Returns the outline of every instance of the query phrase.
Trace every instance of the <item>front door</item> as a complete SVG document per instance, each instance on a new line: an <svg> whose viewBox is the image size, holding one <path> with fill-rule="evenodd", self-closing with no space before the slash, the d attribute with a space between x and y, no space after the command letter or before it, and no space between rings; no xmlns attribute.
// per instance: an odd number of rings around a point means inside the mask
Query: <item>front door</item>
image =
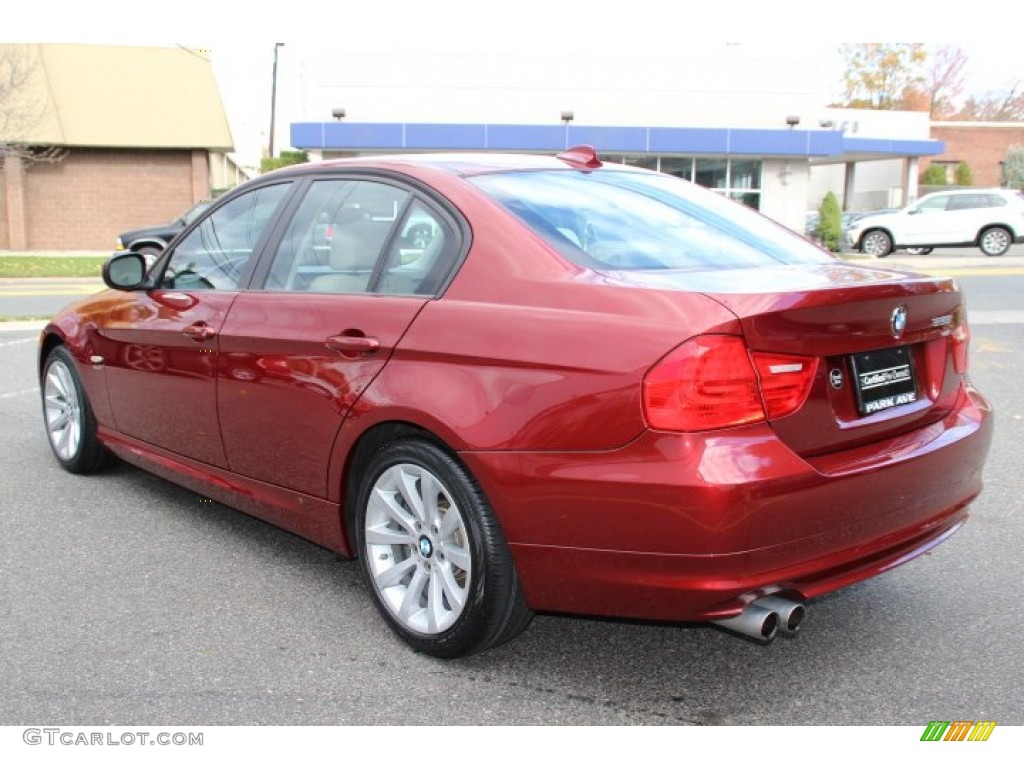
<svg viewBox="0 0 1024 768"><path fill-rule="evenodd" d="M116 428L121 432L155 446L218 466L226 466L216 410L215 375L219 353L219 334L230 307L237 298L240 281L251 271L251 260L269 221L289 190L289 183L255 189L215 209L177 245L157 268L162 273L156 289L126 294L110 314L110 321L104 332L108 389Z"/></svg>

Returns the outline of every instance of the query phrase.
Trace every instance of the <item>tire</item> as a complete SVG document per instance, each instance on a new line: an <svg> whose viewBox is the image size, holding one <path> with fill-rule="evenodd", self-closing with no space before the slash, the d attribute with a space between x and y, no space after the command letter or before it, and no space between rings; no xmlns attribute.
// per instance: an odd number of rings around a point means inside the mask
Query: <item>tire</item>
<svg viewBox="0 0 1024 768"><path fill-rule="evenodd" d="M356 537L363 573L378 609L393 631L416 651L442 658L453 658L477 652L509 640L525 628L533 615L527 608L507 545L497 521L480 489L467 470L441 447L424 439L412 438L384 446L371 461L363 477L356 508Z"/></svg>
<svg viewBox="0 0 1024 768"><path fill-rule="evenodd" d="M981 234L978 243L979 247L986 256L995 257L1004 255L1009 249L1013 241L1013 237L1011 233L1003 227L996 226L985 229Z"/></svg>
<svg viewBox="0 0 1024 768"><path fill-rule="evenodd" d="M49 443L55 457L64 469L74 474L91 474L110 464L113 459L96 437L96 421L79 377L72 356L64 346L56 346L49 354L44 365L41 383L44 422Z"/></svg>
<svg viewBox="0 0 1024 768"><path fill-rule="evenodd" d="M933 248L927 247L911 247L906 249L906 252L910 255L926 255L930 254L933 250Z"/></svg>
<svg viewBox="0 0 1024 768"><path fill-rule="evenodd" d="M881 258L888 256L893 250L892 238L883 230L876 229L870 230L863 235L861 242L861 251L866 254Z"/></svg>

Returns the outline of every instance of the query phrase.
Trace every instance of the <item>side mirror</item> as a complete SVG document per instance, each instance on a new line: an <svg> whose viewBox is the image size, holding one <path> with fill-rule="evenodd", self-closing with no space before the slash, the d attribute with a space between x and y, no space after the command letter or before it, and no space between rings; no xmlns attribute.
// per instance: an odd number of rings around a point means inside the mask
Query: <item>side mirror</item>
<svg viewBox="0 0 1024 768"><path fill-rule="evenodd" d="M922 213L922 210L918 208L913 208L908 211L909 216L910 215L917 215Z"/></svg>
<svg viewBox="0 0 1024 768"><path fill-rule="evenodd" d="M146 275L146 264L143 256L133 252L121 254L112 257L103 265L102 272L103 280L108 287L119 290L131 291L143 287Z"/></svg>

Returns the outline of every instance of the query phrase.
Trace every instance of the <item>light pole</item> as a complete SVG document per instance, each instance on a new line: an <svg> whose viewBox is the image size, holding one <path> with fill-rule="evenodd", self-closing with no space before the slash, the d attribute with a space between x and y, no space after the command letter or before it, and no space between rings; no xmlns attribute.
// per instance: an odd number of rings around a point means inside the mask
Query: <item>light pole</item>
<svg viewBox="0 0 1024 768"><path fill-rule="evenodd" d="M272 82L271 109L269 141L269 157L274 158L274 138L275 132L276 110L277 73L278 63L278 52L279 48L284 46L284 43L275 43Z"/></svg>
<svg viewBox="0 0 1024 768"><path fill-rule="evenodd" d="M561 112L561 119L565 125L565 130L564 145L566 149L568 149L569 143L569 126L574 118L574 112L572 111L566 110Z"/></svg>

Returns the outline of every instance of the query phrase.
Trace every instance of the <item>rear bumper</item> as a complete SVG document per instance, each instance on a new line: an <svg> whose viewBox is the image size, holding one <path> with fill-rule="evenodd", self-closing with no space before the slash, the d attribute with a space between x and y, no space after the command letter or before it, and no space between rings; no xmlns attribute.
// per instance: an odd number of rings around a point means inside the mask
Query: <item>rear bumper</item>
<svg viewBox="0 0 1024 768"><path fill-rule="evenodd" d="M464 453L463 457L484 488L498 514L510 545L529 605L538 610L669 620L706 620L735 614L745 603L767 592L784 591L807 599L877 575L920 554L949 537L967 518L966 506L982 489L982 471L992 434L991 408L980 394L965 387L957 408L943 421L902 437L808 461L792 453L765 424L698 436L650 432L617 451L595 453Z"/></svg>

